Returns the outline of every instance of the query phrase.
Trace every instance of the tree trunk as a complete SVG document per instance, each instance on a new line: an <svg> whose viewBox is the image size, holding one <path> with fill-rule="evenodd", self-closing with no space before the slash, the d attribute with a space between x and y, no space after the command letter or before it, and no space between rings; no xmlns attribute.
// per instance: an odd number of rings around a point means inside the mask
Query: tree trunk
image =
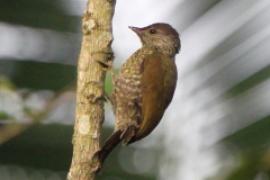
<svg viewBox="0 0 270 180"><path fill-rule="evenodd" d="M102 65L106 64L112 61L113 55L111 48L111 44L113 39L112 32L112 19L114 12L115 0L88 0L87 8L84 14L82 21L83 36L82 41L81 50L78 63L77 86L76 118L75 120L73 140L73 154L71 166L68 175L68 180L94 180L96 172L100 165L98 158L94 155L100 148L100 137L101 125L104 118L104 108L103 110L104 100L103 96L104 92L104 82L106 71Z"/></svg>

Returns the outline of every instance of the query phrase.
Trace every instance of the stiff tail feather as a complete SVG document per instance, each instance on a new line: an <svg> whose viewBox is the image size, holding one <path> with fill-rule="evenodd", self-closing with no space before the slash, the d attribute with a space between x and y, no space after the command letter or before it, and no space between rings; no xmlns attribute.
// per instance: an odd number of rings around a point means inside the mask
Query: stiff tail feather
<svg viewBox="0 0 270 180"><path fill-rule="evenodd" d="M122 139L121 138L121 131L119 130L115 132L106 140L106 141L101 150L98 154L99 155L99 159L101 163L102 165L108 156L116 146L120 143Z"/></svg>
<svg viewBox="0 0 270 180"><path fill-rule="evenodd" d="M131 140L135 137L136 131L136 127L130 127L125 130L126 131L119 130L115 131L105 142L102 148L98 153L99 160L102 166L104 162L108 156L117 145L122 141L123 141L123 144L128 145Z"/></svg>

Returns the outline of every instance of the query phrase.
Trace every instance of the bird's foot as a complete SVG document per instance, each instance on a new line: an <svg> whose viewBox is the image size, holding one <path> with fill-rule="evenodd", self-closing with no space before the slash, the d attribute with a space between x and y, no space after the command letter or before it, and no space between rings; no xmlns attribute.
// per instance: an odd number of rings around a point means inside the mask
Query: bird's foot
<svg viewBox="0 0 270 180"><path fill-rule="evenodd" d="M97 60L97 63L101 66L104 71L108 71L112 69L112 67L114 56L112 52L106 52L105 55L106 53L106 58L102 60Z"/></svg>
<svg viewBox="0 0 270 180"><path fill-rule="evenodd" d="M111 70L112 68L112 61L109 61L105 62L101 60L97 60L96 62L102 67L102 70L107 71Z"/></svg>
<svg viewBox="0 0 270 180"><path fill-rule="evenodd" d="M99 81L89 81L88 84L94 86L95 89L96 87L96 93L94 94L95 93L88 94L86 98L90 101L89 102L93 104L98 102L99 101L103 101L103 102L107 100L105 99L103 89L102 91L104 84L103 86L103 82Z"/></svg>

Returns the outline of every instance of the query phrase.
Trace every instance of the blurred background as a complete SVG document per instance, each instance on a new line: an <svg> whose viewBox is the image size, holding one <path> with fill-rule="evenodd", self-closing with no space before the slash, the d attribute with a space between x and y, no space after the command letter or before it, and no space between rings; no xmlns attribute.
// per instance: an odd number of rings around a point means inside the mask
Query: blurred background
<svg viewBox="0 0 270 180"><path fill-rule="evenodd" d="M140 45L138 38L126 27L131 26L145 26L155 22L166 22L171 24L181 33L182 49L176 60L179 73L179 80L174 98L158 128L149 136L142 141L128 147L118 147L106 162L105 167L98 177L99 180L206 180L270 180L270 29L270 0L169 0L139 0L131 1L117 0L114 21L114 38L113 47L115 54L114 66L116 70ZM0 180L64 180L71 161L72 150L71 137L72 139L75 101L76 64L81 42L80 22L87 0L0 0ZM106 104L106 119L104 125L104 139L111 133L113 126L113 118L110 105ZM111 88L110 77L107 77L106 91L110 92Z"/></svg>

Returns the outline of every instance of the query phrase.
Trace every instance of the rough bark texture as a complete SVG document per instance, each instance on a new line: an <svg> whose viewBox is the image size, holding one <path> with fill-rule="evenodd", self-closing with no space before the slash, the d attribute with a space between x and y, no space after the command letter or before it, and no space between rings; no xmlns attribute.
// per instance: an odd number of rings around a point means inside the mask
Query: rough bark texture
<svg viewBox="0 0 270 180"><path fill-rule="evenodd" d="M104 117L103 100L105 72L102 63L107 63L112 61L113 56L111 48L111 44L113 39L112 32L112 20L115 4L115 0L89 0L82 20L83 36L80 55L78 64L77 91L76 118L74 127L73 144L73 154L71 166L68 175L68 180L94 180L96 172L100 164L97 157L93 155L100 149L100 137L101 125Z"/></svg>

